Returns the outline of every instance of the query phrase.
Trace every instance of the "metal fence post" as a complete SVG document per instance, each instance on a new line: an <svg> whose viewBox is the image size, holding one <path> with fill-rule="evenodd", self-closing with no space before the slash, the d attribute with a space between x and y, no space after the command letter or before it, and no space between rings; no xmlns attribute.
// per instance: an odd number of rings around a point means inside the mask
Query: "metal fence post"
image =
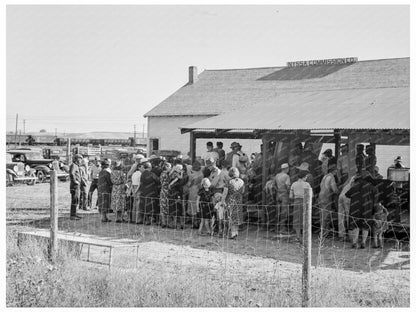
<svg viewBox="0 0 416 312"><path fill-rule="evenodd" d="M58 198L58 182L57 173L55 170L51 170L50 173L50 226L51 224L49 251L49 257L53 263L56 259L58 247L58 241L57 237L58 227L58 206L57 202Z"/></svg>
<svg viewBox="0 0 416 312"><path fill-rule="evenodd" d="M305 188L304 191L303 219L303 251L304 255L303 257L302 282L302 307L310 307L310 293L311 271L311 256L312 234L312 225L311 227L312 219L312 188Z"/></svg>

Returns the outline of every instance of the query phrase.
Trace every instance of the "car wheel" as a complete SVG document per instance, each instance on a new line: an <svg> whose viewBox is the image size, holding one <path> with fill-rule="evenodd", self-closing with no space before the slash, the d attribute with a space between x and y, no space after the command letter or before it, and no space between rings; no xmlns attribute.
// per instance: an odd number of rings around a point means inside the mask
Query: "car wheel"
<svg viewBox="0 0 416 312"><path fill-rule="evenodd" d="M35 173L32 173L28 176L34 179L30 180L28 180L27 183L27 185L33 185L35 184L35 180L36 176Z"/></svg>
<svg viewBox="0 0 416 312"><path fill-rule="evenodd" d="M41 183L45 182L46 180L46 175L42 172L44 171L38 171L36 175L38 179L38 182Z"/></svg>

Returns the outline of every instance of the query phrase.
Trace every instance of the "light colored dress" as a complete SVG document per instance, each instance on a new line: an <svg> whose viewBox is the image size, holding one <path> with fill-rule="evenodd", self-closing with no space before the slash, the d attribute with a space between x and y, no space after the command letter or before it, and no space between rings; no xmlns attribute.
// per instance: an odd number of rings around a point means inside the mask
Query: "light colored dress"
<svg viewBox="0 0 416 312"><path fill-rule="evenodd" d="M197 214L197 207L196 202L199 190L201 189L201 184L202 180L204 177L202 170L196 171L193 170L190 172L188 184L189 186L189 196L188 200L187 211L188 215L193 216Z"/></svg>
<svg viewBox="0 0 416 312"><path fill-rule="evenodd" d="M227 186L228 190L227 196L225 201L227 206L228 213L230 225L241 225L243 222L243 211L242 207L244 188L244 181L239 178L234 178L229 181Z"/></svg>
<svg viewBox="0 0 416 312"><path fill-rule="evenodd" d="M111 181L113 184L111 202L111 206L114 211L124 211L125 207L125 200L126 194L125 189L126 179L126 175L123 171L119 170L112 170L111 175Z"/></svg>

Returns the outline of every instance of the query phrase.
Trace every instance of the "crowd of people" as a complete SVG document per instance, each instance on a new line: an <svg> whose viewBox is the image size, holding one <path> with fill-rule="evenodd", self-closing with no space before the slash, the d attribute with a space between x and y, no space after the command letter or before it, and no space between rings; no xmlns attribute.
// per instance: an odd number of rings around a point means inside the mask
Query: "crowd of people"
<svg viewBox="0 0 416 312"><path fill-rule="evenodd" d="M307 144L299 146L289 157L287 162L280 165L277 173L270 174L264 189L261 184L262 153L254 154L249 157L242 151L242 147L237 141L231 144L229 153L224 152L222 142L217 142L215 149L212 142L207 142L207 152L191 164L190 159L183 159L180 155L171 159L167 159L153 155L148 158L140 154L134 155L134 164L127 169L119 159L112 163L110 159L94 160L92 166L88 166L88 161L80 155L75 155L70 167L71 219L78 221L77 208L86 210L98 208L102 222L112 222L108 216L109 212L115 212L115 222L121 223L125 222L181 229L188 223L202 235L218 235L234 239L238 236L240 227L246 221L244 211L248 203L257 204L261 213L260 222L268 230L283 234L293 234L301 242L305 189L312 194L315 214L319 215L318 226L321 238L334 234L337 227L338 238L343 241L350 240L354 248L364 248L370 228L377 223L370 220L386 220L387 208L394 200L394 192L391 183L386 182L378 172L376 155L372 146L357 145L355 162L357 169L355 176L349 177L348 164L348 145L341 146L341 153L338 158L334 157L331 149L326 149L319 159ZM259 198L264 190L266 197L266 205L260 205ZM97 202L93 206L92 195L97 190ZM395 166L400 166L402 160L398 156ZM358 241L360 230L362 239L360 245ZM374 247L378 247L382 243L374 242ZM334 225L333 219L338 219L338 224ZM87 192L88 180L92 181Z"/></svg>

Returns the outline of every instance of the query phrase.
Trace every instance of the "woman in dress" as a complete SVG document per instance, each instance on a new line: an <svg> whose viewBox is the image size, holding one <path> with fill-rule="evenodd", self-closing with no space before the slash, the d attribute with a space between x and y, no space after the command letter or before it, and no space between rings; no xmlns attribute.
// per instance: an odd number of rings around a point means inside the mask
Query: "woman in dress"
<svg viewBox="0 0 416 312"><path fill-rule="evenodd" d="M242 208L244 189L244 184L243 180L239 178L239 172L236 167L232 167L229 171L229 175L231 179L228 182L227 186L224 188L223 201L225 197L225 203L227 208L229 223L231 231L229 238L234 240L238 235L238 228L243 222Z"/></svg>
<svg viewBox="0 0 416 312"><path fill-rule="evenodd" d="M101 215L101 222L110 222L111 220L106 216L109 211L111 206L111 201L112 185L111 178L110 161L106 159L102 163L102 169L99 174L98 181L98 186L97 190L98 194L98 205L99 211Z"/></svg>
<svg viewBox="0 0 416 312"><path fill-rule="evenodd" d="M112 189L111 198L111 204L112 210L116 212L116 223L127 222L127 221L123 219L123 216L125 208L126 194L126 174L122 170L122 164L119 160L115 162L115 165L111 173L111 181L113 185Z"/></svg>
<svg viewBox="0 0 416 312"><path fill-rule="evenodd" d="M172 168L171 164L167 162L163 166L163 170L160 176L161 189L160 194L160 210L161 224L162 228L166 227L168 223L169 211L169 197L168 199L169 187L170 179L169 174Z"/></svg>
<svg viewBox="0 0 416 312"><path fill-rule="evenodd" d="M187 215L191 216L193 228L198 228L197 219L197 213L198 207L196 202L201 185L202 180L204 177L203 173L201 169L201 164L197 161L195 161L192 166L189 177L188 183L189 191L189 195L187 209Z"/></svg>
<svg viewBox="0 0 416 312"><path fill-rule="evenodd" d="M183 180L184 176L183 171L183 166L180 164L176 164L172 169L169 175L170 181L168 187L169 192L168 196L169 202L169 214L170 218L168 219L173 219L173 226L172 226L169 221L168 226L170 227L177 227L184 228L180 221L182 217L183 201Z"/></svg>

